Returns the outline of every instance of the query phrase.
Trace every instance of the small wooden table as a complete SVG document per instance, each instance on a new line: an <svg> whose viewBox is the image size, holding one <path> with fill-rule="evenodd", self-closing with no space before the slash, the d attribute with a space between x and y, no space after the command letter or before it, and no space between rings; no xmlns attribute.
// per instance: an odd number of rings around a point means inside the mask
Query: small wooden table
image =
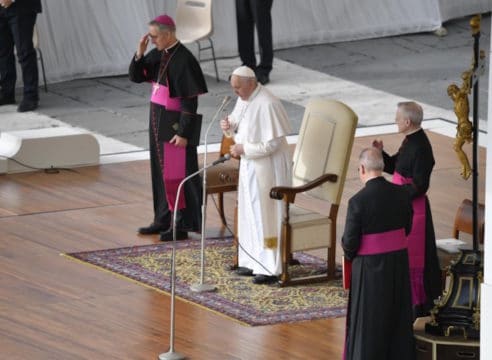
<svg viewBox="0 0 492 360"><path fill-rule="evenodd" d="M466 340L461 336L436 336L425 333L425 323L430 321L430 317L423 317L416 320L414 324L414 336L416 340L416 360L478 360L480 356L479 340Z"/></svg>

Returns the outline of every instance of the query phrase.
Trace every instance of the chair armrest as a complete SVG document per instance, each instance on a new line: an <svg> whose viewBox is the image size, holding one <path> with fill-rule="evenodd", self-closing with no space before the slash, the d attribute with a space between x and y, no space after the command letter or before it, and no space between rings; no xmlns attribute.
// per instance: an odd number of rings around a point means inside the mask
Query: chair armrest
<svg viewBox="0 0 492 360"><path fill-rule="evenodd" d="M301 186L295 187L289 187L283 186L273 187L270 192L270 197L273 199L281 200L283 199L289 203L293 203L295 199L296 194L305 192L319 186L327 181L334 182L338 181L338 175L334 174L323 174L317 178Z"/></svg>

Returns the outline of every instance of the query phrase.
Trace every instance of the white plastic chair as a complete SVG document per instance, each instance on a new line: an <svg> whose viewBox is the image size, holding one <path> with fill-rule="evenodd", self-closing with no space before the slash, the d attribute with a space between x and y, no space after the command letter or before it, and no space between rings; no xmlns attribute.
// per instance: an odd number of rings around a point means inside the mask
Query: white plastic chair
<svg viewBox="0 0 492 360"><path fill-rule="evenodd" d="M201 61L201 52L210 49L212 53L212 57L214 64L217 82L219 79L218 71L213 43L211 36L213 32L212 7L212 0L177 0L176 21L176 30L178 39L184 44L196 42L198 46L198 60ZM200 41L203 40L208 40L210 46L202 47Z"/></svg>

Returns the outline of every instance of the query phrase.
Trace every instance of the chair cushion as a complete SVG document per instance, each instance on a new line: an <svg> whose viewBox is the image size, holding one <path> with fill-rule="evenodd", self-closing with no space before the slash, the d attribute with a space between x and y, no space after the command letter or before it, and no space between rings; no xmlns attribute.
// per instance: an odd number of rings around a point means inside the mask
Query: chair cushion
<svg viewBox="0 0 492 360"><path fill-rule="evenodd" d="M290 217L289 222L291 226L291 249L294 253L295 251L308 250L322 248L330 248L331 241L330 241L332 221L327 215L319 213L299 207L295 205L290 205Z"/></svg>

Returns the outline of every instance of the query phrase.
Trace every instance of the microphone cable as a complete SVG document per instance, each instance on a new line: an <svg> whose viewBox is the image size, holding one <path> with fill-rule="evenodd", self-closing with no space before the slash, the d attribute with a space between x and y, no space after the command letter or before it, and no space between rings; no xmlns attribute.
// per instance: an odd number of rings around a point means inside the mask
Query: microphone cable
<svg viewBox="0 0 492 360"><path fill-rule="evenodd" d="M252 260L256 263L262 268L271 276L278 276L276 275L275 275L268 269L258 260L246 250L244 248L241 244L240 241L239 236L237 241L238 247L239 248ZM227 223L224 225L228 231L232 234L232 236L236 237L236 235L232 229L231 229ZM216 197L212 196L212 199L217 210L219 213L219 208L215 198Z"/></svg>
<svg viewBox="0 0 492 360"><path fill-rule="evenodd" d="M59 171L64 171L78 173L80 172L70 168L58 167L52 167L54 166L42 168L44 167L37 167L30 165L24 163L14 158L3 155L0 154L0 158L3 158L12 161L17 164L28 169L35 170L39 171L40 170L44 171L47 174L55 174L61 172Z"/></svg>

